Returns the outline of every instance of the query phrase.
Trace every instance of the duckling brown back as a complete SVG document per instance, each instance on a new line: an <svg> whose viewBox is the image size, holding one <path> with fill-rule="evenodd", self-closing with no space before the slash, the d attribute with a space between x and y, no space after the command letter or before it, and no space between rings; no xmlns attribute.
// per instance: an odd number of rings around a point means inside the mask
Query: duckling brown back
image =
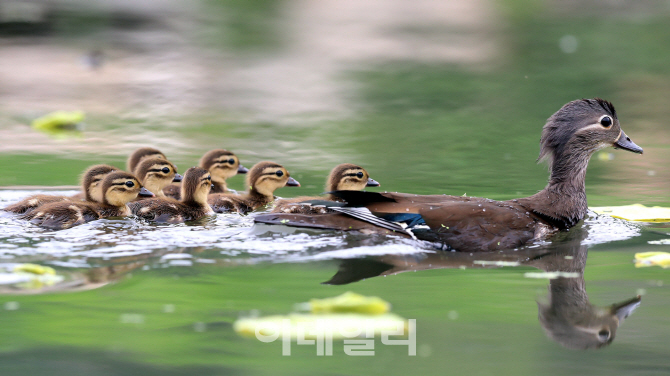
<svg viewBox="0 0 670 376"><path fill-rule="evenodd" d="M126 204L140 193L142 188L138 180L131 174L121 171L109 173L100 185L104 194L102 203L88 202L57 202L44 205L33 211L20 217L42 227L57 230L68 228L101 218L124 216L131 214Z"/></svg>
<svg viewBox="0 0 670 376"><path fill-rule="evenodd" d="M266 205L274 200L274 191L284 186L301 186L295 179L291 178L287 170L282 166L274 162L268 161L264 161L256 164L248 171L246 182L246 187L250 190L246 193L241 195L227 194L213 194L207 199L215 212L223 212L236 211L242 213L254 210L262 206Z"/></svg>
<svg viewBox="0 0 670 376"><path fill-rule="evenodd" d="M164 154L160 151L154 148L148 147L143 147L134 151L129 157L127 161L127 171L131 173L135 173L135 169L142 160L146 158L158 158L167 160Z"/></svg>
<svg viewBox="0 0 670 376"><path fill-rule="evenodd" d="M7 206L4 210L17 214L26 214L43 205L50 203L66 201L80 201L84 200L88 202L102 202L102 195L100 192L100 182L106 174L119 169L108 165L95 165L88 168L82 175L81 182L82 192L72 196L62 196L42 194L33 195L24 199L17 203Z"/></svg>

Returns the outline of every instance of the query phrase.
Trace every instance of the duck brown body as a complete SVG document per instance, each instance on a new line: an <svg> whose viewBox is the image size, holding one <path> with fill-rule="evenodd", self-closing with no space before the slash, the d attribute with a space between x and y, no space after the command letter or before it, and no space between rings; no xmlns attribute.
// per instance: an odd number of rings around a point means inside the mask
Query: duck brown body
<svg viewBox="0 0 670 376"><path fill-rule="evenodd" d="M88 168L82 175L81 184L82 188L82 192L71 196L67 196L40 194L30 196L14 204L8 206L2 210L18 214L27 214L39 207L46 204L66 201L71 202L85 201L90 202L101 202L102 198L100 183L108 173L119 170L114 167L107 165L96 165Z"/></svg>
<svg viewBox="0 0 670 376"><path fill-rule="evenodd" d="M621 129L614 108L609 102L599 99L571 101L549 118L543 129L540 158L549 160L551 174L548 184L543 190L532 196L508 201L497 201L481 198L439 195L428 196L398 193L384 193L340 191L332 193L347 203L345 208L332 208L344 214L333 214L330 219L340 216L334 228L354 230L374 224L383 232L395 227L400 234L442 243L452 249L464 251L490 251L517 247L535 239L543 239L560 230L568 229L583 219L587 211L585 188L585 175L588 162L594 152L607 146L611 146L642 154L642 149L633 143ZM254 218L257 222L298 226L328 228L328 218L316 219L272 213ZM411 234L398 223L405 223L412 227ZM352 217L348 227L342 215Z"/></svg>
<svg viewBox="0 0 670 376"><path fill-rule="evenodd" d="M35 210L20 217L42 227L55 230L65 229L101 218L126 216L131 214L126 204L140 194L151 194L142 188L138 180L131 174L124 172L114 172L107 175L101 185L104 195L101 203L91 202L57 202L44 205Z"/></svg>
<svg viewBox="0 0 670 376"><path fill-rule="evenodd" d="M207 204L207 196L211 187L211 176L209 172L203 169L196 167L192 167L185 172L182 184L182 200L180 201L167 197L150 199L134 202L130 204L130 208L133 214L143 219L151 221L169 223L180 223L188 221L196 220L207 215L213 214L212 208Z"/></svg>
<svg viewBox="0 0 670 376"><path fill-rule="evenodd" d="M374 187L379 186L379 183L369 177L368 171L359 166L349 163L345 163L337 166L330 171L326 182L325 191L329 192L341 190L351 190L358 191L368 187ZM328 193L326 197L314 196L304 196L288 199L277 200L272 211L274 213L288 213L312 215L324 214L334 212L326 207L342 200Z"/></svg>
<svg viewBox="0 0 670 376"><path fill-rule="evenodd" d="M214 211L220 213L231 212L246 213L266 205L275 200L274 191L279 188L286 186L299 186L298 182L292 178L284 167L274 162L264 161L256 164L248 172L247 177L246 186L250 188L248 192L243 194L230 194L226 193L209 195L207 201Z"/></svg>

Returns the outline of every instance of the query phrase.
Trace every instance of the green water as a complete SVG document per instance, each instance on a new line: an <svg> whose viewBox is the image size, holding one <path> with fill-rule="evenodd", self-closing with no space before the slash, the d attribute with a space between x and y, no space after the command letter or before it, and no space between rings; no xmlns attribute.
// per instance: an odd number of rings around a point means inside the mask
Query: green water
<svg viewBox="0 0 670 376"><path fill-rule="evenodd" d="M670 296L668 272L660 267L634 268L634 253L669 249L647 242L670 237L667 225L639 224L593 216L564 240L500 255L500 260L521 262L519 266L483 267L474 260L497 260L497 255L445 255L428 244L390 237L254 226L252 216L220 215L189 225L157 226L128 219L99 221L60 232L47 232L7 216L0 216L0 255L2 263L32 262L53 267L66 278L62 287L35 294L5 288L0 296L0 371L1 375L46 374L58 375L325 374L331 375L441 373L465 375L668 374ZM563 104L577 98L602 97L614 103L623 129L645 151L643 156L609 149L593 157L586 177L589 206L639 204L670 206L667 196L668 114L670 10L663 1L636 7L599 7L597 3L558 11L548 3L532 1L503 1L493 4L500 20L497 58L481 65L386 60L350 67L337 72L350 115L342 116L306 113L286 119L249 116L209 106L178 115L155 118L138 111L120 114L88 113L86 135L112 139L130 133L135 143L162 147L183 173L208 149L224 147L237 153L245 167L267 158L282 163L303 186L276 191L282 197L321 194L327 172L343 161L362 165L384 190L429 194L444 193L505 199L530 195L544 187L547 177L546 165L536 164L540 131L545 120ZM280 342L266 343L236 335L231 324L241 316L288 314L296 303L338 295L347 291L380 297L392 303L394 313L417 322L417 356L409 356L406 346L389 346L375 340L374 357L347 356L342 341L333 342L333 356L318 356L315 345L292 345L292 356L283 356ZM547 302L549 280L526 278L525 273L538 271L537 264L527 260L537 252L589 254L582 274L589 303L602 308L642 294L641 306L618 328L613 343L601 349L571 350L550 339L538 318L538 302ZM285 2L267 1L257 7L232 1L206 2L203 10L222 15L218 28L206 28L197 48L231 52L235 58L286 52L291 44L279 31L287 26ZM94 163L124 164L126 147L72 151L55 141L53 148L4 151L0 156L0 185L76 185L80 171ZM75 13L57 23L55 46L108 26L115 18ZM557 40L566 35L576 35L580 45L575 53L560 52ZM20 199L26 191L0 191L1 206ZM24 118L6 109L0 118L9 124ZM325 285L340 270L347 285ZM242 176L229 180L230 188L244 189ZM393 264L399 274L375 276ZM179 252L185 259L169 258Z"/></svg>

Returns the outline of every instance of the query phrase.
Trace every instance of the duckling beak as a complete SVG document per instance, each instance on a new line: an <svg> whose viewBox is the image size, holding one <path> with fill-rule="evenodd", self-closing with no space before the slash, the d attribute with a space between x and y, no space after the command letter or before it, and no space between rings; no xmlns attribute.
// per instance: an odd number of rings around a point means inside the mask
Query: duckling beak
<svg viewBox="0 0 670 376"><path fill-rule="evenodd" d="M611 308L612 312L616 315L620 323L634 312L638 308L641 303L641 297L639 294L637 297L627 300L623 302L614 304Z"/></svg>
<svg viewBox="0 0 670 376"><path fill-rule="evenodd" d="M378 182L370 178L368 178L367 182L366 187L378 187L381 185Z"/></svg>
<svg viewBox="0 0 670 376"><path fill-rule="evenodd" d="M154 193L153 193L145 188L143 187L139 190L138 196L143 197L155 197Z"/></svg>
<svg viewBox="0 0 670 376"><path fill-rule="evenodd" d="M289 177L287 182L286 185L287 186L295 186L299 187L300 185L300 183L296 180L291 177Z"/></svg>
<svg viewBox="0 0 670 376"><path fill-rule="evenodd" d="M181 182L183 180L183 176L177 173L176 173L173 179L173 182Z"/></svg>
<svg viewBox="0 0 670 376"><path fill-rule="evenodd" d="M643 154L643 149L637 145L621 130L619 137L614 143L613 146L616 149L620 148L629 151L640 154Z"/></svg>
<svg viewBox="0 0 670 376"><path fill-rule="evenodd" d="M248 173L249 169L245 167L240 164L238 167L237 173L240 174L244 174Z"/></svg>

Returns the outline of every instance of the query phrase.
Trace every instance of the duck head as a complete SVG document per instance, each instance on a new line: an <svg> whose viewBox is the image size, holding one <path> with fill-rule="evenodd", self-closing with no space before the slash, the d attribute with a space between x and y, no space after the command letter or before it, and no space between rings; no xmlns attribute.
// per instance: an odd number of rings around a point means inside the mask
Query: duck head
<svg viewBox="0 0 670 376"><path fill-rule="evenodd" d="M248 169L241 165L237 156L233 153L223 149L216 149L208 152L200 159L199 166L204 169L208 170L211 174L213 183L220 186L221 190L225 191L227 179L239 173L244 174L248 173Z"/></svg>
<svg viewBox="0 0 670 376"><path fill-rule="evenodd" d="M118 171L109 174L102 180L101 188L104 193L103 204L120 207L135 199L139 195L148 197L152 197L155 195L143 187L140 182L134 175L126 172Z"/></svg>
<svg viewBox="0 0 670 376"><path fill-rule="evenodd" d="M82 188L85 195L86 201L103 203L103 196L101 183L105 176L114 171L118 171L118 169L112 166L103 164L99 165L95 165L90 167L82 174L81 183Z"/></svg>
<svg viewBox="0 0 670 376"><path fill-rule="evenodd" d="M550 117L543 128L541 140L541 148L539 160L547 159L552 172L559 167L558 173L567 173L571 171L560 171L560 169L569 169L574 166L585 168L589 158L595 152L609 146L641 154L644 150L635 144L625 133L620 126L614 106L609 102L599 98L576 100L568 103Z"/></svg>
<svg viewBox="0 0 670 376"><path fill-rule="evenodd" d="M327 183L326 190L328 192L339 190L352 190L357 191L362 190L366 187L372 187L381 186L378 182L370 178L368 172L361 167L353 164L345 163L337 166L330 172Z"/></svg>
<svg viewBox="0 0 670 376"><path fill-rule="evenodd" d="M184 173L184 177L182 183L181 192L182 202L195 202L202 205L207 205L207 196L211 190L212 180L210 172L200 167L191 167Z"/></svg>
<svg viewBox="0 0 670 376"><path fill-rule="evenodd" d="M147 158L158 158L162 159L167 160L164 154L160 151L154 148L147 147L143 147L136 150L130 155L127 161L127 171L135 174L135 169L139 164L143 160Z"/></svg>
<svg viewBox="0 0 670 376"><path fill-rule="evenodd" d="M146 158L139 163L136 168L136 176L148 190L155 193L156 197L163 197L165 196L162 190L174 180L180 181L182 177L177 173L177 169L175 165L165 159L151 157L153 158Z"/></svg>
<svg viewBox="0 0 670 376"><path fill-rule="evenodd" d="M292 178L290 176L289 172L282 166L274 162L264 161L256 164L250 169L247 175L247 180L246 184L252 194L255 193L268 197L272 197L276 189L286 186L300 186L299 182Z"/></svg>

